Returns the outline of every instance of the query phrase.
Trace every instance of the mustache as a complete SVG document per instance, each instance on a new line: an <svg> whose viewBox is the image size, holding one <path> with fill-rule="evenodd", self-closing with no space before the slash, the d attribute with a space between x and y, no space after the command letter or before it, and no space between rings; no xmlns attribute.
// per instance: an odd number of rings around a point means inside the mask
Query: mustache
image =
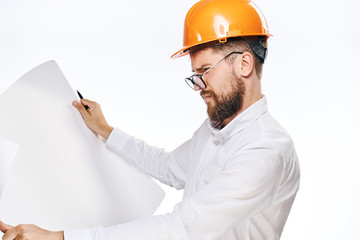
<svg viewBox="0 0 360 240"><path fill-rule="evenodd" d="M204 95L208 95L213 96L215 95L214 91L210 90L207 90L203 89L204 90L201 90L200 94L203 98Z"/></svg>

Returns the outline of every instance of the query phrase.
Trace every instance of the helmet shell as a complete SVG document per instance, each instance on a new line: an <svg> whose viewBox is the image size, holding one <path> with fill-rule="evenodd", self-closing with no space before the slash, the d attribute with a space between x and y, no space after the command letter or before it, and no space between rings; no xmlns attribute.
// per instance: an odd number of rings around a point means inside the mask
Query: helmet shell
<svg viewBox="0 0 360 240"><path fill-rule="evenodd" d="M171 58L176 58L189 54L189 48L202 44L214 41L222 42L226 42L228 38L232 37L253 36L266 36L267 38L270 36L266 20L263 14L255 4L249 0L202 0L197 3L189 10L185 19L184 28L183 48L171 56Z"/></svg>

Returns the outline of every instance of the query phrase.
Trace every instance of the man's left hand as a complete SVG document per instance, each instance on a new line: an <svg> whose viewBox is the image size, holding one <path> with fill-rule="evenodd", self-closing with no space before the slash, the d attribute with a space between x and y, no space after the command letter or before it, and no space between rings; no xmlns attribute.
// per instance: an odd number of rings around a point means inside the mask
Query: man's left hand
<svg viewBox="0 0 360 240"><path fill-rule="evenodd" d="M16 239L27 240L64 240L64 236L63 231L54 232L39 228L38 226L32 225L28 225L22 224L15 227L6 224L1 221L0 222L0 230L4 233L5 233L2 239L5 240L12 240Z"/></svg>

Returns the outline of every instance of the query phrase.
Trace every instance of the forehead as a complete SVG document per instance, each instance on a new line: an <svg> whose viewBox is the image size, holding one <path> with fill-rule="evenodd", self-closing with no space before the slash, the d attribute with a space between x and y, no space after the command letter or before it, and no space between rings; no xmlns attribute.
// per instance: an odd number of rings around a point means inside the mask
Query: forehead
<svg viewBox="0 0 360 240"><path fill-rule="evenodd" d="M197 71L201 70L203 68L211 66L217 62L222 57L223 57L221 53L210 48L207 48L200 50L194 54L192 54L190 55L192 71L196 72Z"/></svg>

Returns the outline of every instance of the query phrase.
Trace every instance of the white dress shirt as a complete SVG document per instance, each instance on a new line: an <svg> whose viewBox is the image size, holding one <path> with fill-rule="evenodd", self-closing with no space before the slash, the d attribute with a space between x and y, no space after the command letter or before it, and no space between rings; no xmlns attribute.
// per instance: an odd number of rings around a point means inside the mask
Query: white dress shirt
<svg viewBox="0 0 360 240"><path fill-rule="evenodd" d="M165 215L149 217L110 227L101 227L86 229L65 230L65 240L199 240L246 240L279 239L299 186L300 171L297 157L292 140L286 132L268 113L265 96L240 114L221 130L215 129L207 119L194 134L192 138L170 153L148 145L144 142L128 135L118 129L113 130L107 141L108 147L136 165L153 177L168 185L184 190L183 200L175 206L173 212Z"/></svg>

